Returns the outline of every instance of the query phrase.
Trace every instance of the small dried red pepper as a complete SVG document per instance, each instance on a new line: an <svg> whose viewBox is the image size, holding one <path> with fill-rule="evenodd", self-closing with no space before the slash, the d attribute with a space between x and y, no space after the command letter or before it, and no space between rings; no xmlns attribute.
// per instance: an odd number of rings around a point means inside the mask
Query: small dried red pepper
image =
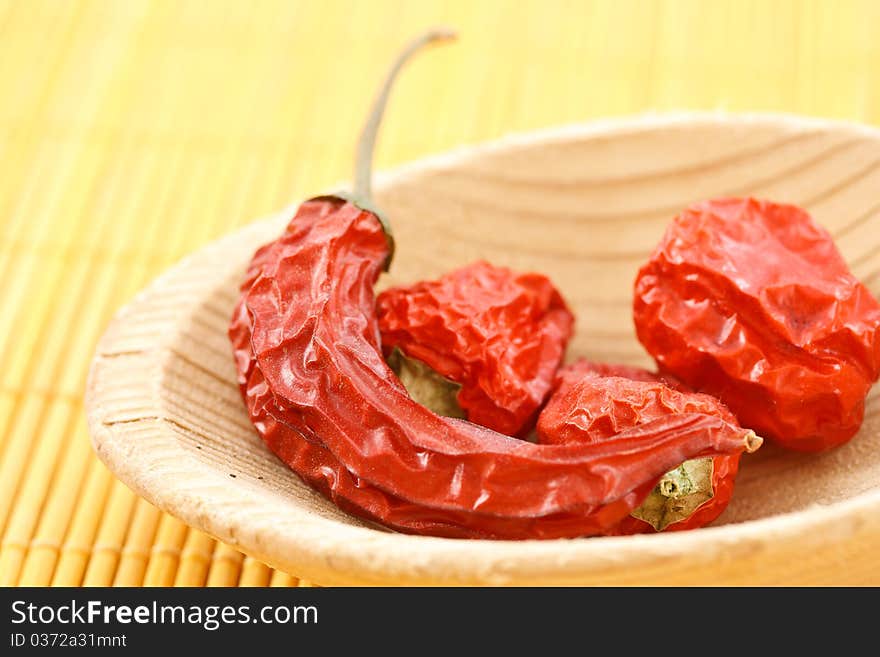
<svg viewBox="0 0 880 657"><path fill-rule="evenodd" d="M654 383L658 382L682 392L695 392L691 388L670 374L650 371L644 368L627 365L596 362L581 358L558 370L554 386L554 390L573 384L588 376L619 377L638 381Z"/></svg>
<svg viewBox="0 0 880 657"><path fill-rule="evenodd" d="M550 444L593 443L613 440L624 431L659 418L680 413L703 413L716 416L733 425L738 424L731 412L717 399L708 395L695 393L676 380L635 367L603 364L581 360L560 370L556 389L539 417L537 428L538 442ZM644 501L608 533L629 534L656 531L676 531L697 528L715 520L727 506L731 498L740 457L739 453L689 460L663 475ZM760 446L760 439L755 436L754 447Z"/></svg>
<svg viewBox="0 0 880 657"><path fill-rule="evenodd" d="M377 297L377 311L383 351L413 398L440 414L460 417L507 435L523 435L533 427L537 411L549 394L572 332L574 318L557 290L546 276L533 273L520 273L480 261L448 273L436 280L386 290Z"/></svg>
<svg viewBox="0 0 880 657"><path fill-rule="evenodd" d="M300 205L282 237L260 249L252 260L230 328L240 385L251 419L268 446L306 481L349 511L406 532L498 538L543 538L606 533L630 512L665 471L690 458L740 452L752 446L751 434L711 414L687 413L660 418L621 433L614 442L583 445L537 445L503 435L465 421L439 416L412 400L382 356L373 285L389 261L392 246L384 223L367 202L335 195L315 198ZM371 143L398 62L383 90L361 143ZM369 194L368 176L357 175L356 193L363 198ZM403 59L437 34L428 34L405 51Z"/></svg>
<svg viewBox="0 0 880 657"><path fill-rule="evenodd" d="M789 448L811 452L839 445L855 435L863 419L865 397L880 373L880 305L850 272L829 234L799 207L751 199L720 199L695 204L675 218L648 262L639 272L635 284L634 317L638 337L663 372L670 372L694 388L719 397L737 416L741 423Z"/></svg>

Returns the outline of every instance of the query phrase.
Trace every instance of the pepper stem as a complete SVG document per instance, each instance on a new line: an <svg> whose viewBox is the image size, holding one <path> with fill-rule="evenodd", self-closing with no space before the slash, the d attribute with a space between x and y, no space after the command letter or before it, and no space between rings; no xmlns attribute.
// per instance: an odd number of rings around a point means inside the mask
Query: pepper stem
<svg viewBox="0 0 880 657"><path fill-rule="evenodd" d="M439 41L449 40L455 38L455 32L446 28L437 28L428 31L415 39L399 54L393 63L377 96L374 101L366 122L361 133L358 144L354 176L354 193L355 197L364 201L370 201L371 195L372 161L375 142L384 111L394 82L398 74L411 56L428 44Z"/></svg>

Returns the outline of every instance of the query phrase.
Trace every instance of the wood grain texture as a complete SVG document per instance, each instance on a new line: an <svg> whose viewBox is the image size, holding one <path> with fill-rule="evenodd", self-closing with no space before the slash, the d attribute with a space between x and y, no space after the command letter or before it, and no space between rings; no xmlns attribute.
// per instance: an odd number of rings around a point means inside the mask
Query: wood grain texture
<svg viewBox="0 0 880 657"><path fill-rule="evenodd" d="M91 370L86 402L95 451L119 478L165 511L271 565L322 583L369 584L880 584L880 396L875 388L868 401L865 424L858 436L842 448L820 455L787 454L770 446L744 459L733 503L714 527L678 534L548 541L473 541L404 536L371 526L343 513L306 486L263 446L250 424L238 394L226 328L243 271L255 248L278 235L290 214L289 210L244 228L193 254L155 281L118 315L101 341ZM476 258L546 273L558 284L579 318L569 355L646 364L647 358L634 337L630 313L631 283L671 216L690 202L719 195L750 194L803 205L834 234L847 261L877 296L880 291L880 131L858 125L769 115L737 116L718 113L677 115L595 123L511 138L425 160L378 177L375 195L393 222L398 249L392 272L381 285L432 277Z"/></svg>

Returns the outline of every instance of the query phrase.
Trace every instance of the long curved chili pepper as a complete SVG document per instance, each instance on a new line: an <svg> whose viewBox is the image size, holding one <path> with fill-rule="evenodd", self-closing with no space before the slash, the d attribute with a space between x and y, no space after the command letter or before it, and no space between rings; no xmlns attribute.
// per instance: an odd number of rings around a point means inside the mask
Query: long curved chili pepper
<svg viewBox="0 0 880 657"><path fill-rule="evenodd" d="M717 398L695 392L673 378L636 367L595 363L582 359L562 369L558 377L558 386L539 416L537 431L538 442L552 444L613 441L622 431L657 418L677 413L700 412L717 416L736 426L737 420ZM716 519L727 506L732 496L740 454L726 454L708 458L697 458L682 464L664 475L645 500L614 528L613 534L628 534L656 531L677 531L700 527Z"/></svg>
<svg viewBox="0 0 880 657"><path fill-rule="evenodd" d="M507 435L521 436L532 429L538 410L550 393L572 331L574 318L559 292L547 277L537 273L521 273L479 261L450 272L435 280L387 289L377 296L377 311L383 352L412 397L439 414L460 417Z"/></svg>
<svg viewBox="0 0 880 657"><path fill-rule="evenodd" d="M248 382L242 386L250 415L270 449L313 487L336 503L341 509L403 532L458 538L550 539L599 533L622 517L649 493L650 485L634 489L629 495L605 507L591 519L579 513L565 513L537 518L506 518L476 513L456 513L413 504L362 481L353 475L327 450L316 436L308 436L271 414L266 407L274 408L274 399L252 360L243 378ZM244 355L249 337L246 310L240 305L240 312L233 321L231 333L239 355Z"/></svg>
<svg viewBox="0 0 880 657"><path fill-rule="evenodd" d="M688 413L658 419L624 432L613 442L590 445L536 445L499 434L467 422L438 416L411 399L382 356L373 288L391 253L387 233L375 211L363 200L352 201L335 195L319 197L302 203L281 238L259 250L252 262L230 330L240 382L255 427L270 447L307 481L351 511L383 522L388 514L381 504L390 499L414 506L424 525L397 523L408 531L427 532L448 518L465 532L485 526L490 536L509 537L544 536L538 528L530 535L529 524L551 526L564 517L566 537L607 532L637 504L664 472L690 458L755 449L755 434L703 413ZM383 492L381 503L357 492L362 490ZM437 35L427 35L419 43L433 40Z"/></svg>
<svg viewBox="0 0 880 657"><path fill-rule="evenodd" d="M862 423L866 395L880 373L880 304L850 272L830 235L799 207L751 199L719 199L694 204L675 218L648 262L641 268L635 283L634 316L638 337L663 371L670 372L695 389L718 396L745 425L789 448L811 452L839 445L853 436Z"/></svg>

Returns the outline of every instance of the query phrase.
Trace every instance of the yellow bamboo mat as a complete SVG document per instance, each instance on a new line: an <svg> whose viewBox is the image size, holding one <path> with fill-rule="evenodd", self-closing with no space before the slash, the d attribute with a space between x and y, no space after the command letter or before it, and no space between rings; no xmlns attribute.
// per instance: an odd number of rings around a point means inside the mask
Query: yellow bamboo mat
<svg viewBox="0 0 880 657"><path fill-rule="evenodd" d="M686 108L787 111L880 123L880 6L879 2L674 1L448 0L292 1L0 0L0 319L0 534L0 585L308 585L265 566L163 514L118 483L92 454L84 422L81 395L94 344L113 313L159 272L212 238L347 177L355 138L374 89L394 51L412 35L432 24L448 24L460 30L461 43L419 58L406 72L392 100L378 151L379 168L506 133L612 115Z"/></svg>

